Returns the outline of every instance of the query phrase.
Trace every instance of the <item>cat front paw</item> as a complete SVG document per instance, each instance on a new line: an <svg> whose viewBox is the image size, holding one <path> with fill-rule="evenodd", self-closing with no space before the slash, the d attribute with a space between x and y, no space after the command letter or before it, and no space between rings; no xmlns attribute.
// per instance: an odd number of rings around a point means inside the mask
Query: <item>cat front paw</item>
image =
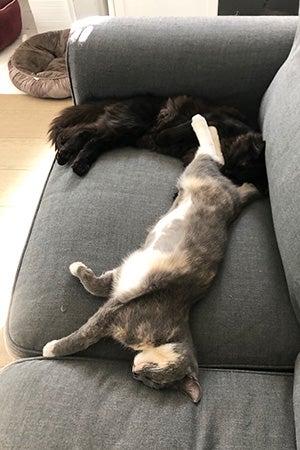
<svg viewBox="0 0 300 450"><path fill-rule="evenodd" d="M79 277L80 271L82 269L88 269L86 265L81 262L73 262L69 267L69 269L72 275L76 277Z"/></svg>
<svg viewBox="0 0 300 450"><path fill-rule="evenodd" d="M54 357L55 355L54 349L57 342L57 340L55 340L48 342L43 348L43 356L46 357Z"/></svg>
<svg viewBox="0 0 300 450"><path fill-rule="evenodd" d="M90 162L86 159L78 159L80 160L75 160L72 166L73 171L78 175L81 176L83 176L89 172L91 166Z"/></svg>
<svg viewBox="0 0 300 450"><path fill-rule="evenodd" d="M62 149L57 150L56 156L56 160L59 165L64 165L68 163L69 159L69 155L66 151L62 151L64 150L64 147L60 148Z"/></svg>

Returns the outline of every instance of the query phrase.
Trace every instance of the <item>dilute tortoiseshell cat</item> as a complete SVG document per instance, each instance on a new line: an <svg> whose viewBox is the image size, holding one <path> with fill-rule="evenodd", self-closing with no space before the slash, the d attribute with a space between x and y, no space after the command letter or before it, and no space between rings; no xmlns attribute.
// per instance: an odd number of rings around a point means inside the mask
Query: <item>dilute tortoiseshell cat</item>
<svg viewBox="0 0 300 450"><path fill-rule="evenodd" d="M196 404L201 399L201 390L198 379L198 366L189 326L189 312L192 305L206 293L217 272L218 265L224 255L228 225L237 215L243 206L257 195L258 191L253 185L246 183L241 186L237 186L219 172L222 166L222 152L217 150L205 119L199 115L193 118L192 125L201 145L192 161L185 169L178 182L178 195L171 209L153 226L141 248L129 255L120 266L98 277L81 262L71 263L70 270L73 275L79 278L86 290L97 296L108 297L107 302L80 328L68 336L48 343L43 350L44 357L56 357L81 351L105 337L112 337L123 345L138 352L134 358L132 371L134 378L155 389L160 389L170 387L182 389Z"/></svg>
<svg viewBox="0 0 300 450"><path fill-rule="evenodd" d="M128 145L147 149L179 158L186 164L190 163L193 158L198 146L197 140L191 128L191 120L194 115L201 114L206 118L208 124L217 128L225 163L222 170L224 174L240 185L244 182L251 182L263 192L267 192L267 179L264 155L264 144L261 134L249 126L245 117L237 110L231 107L215 105L198 97L184 95L166 98L147 95L120 100L100 100L66 108L50 123L49 136L57 151L57 163L63 165L70 162L74 171L79 175L85 175L101 153L114 148Z"/></svg>

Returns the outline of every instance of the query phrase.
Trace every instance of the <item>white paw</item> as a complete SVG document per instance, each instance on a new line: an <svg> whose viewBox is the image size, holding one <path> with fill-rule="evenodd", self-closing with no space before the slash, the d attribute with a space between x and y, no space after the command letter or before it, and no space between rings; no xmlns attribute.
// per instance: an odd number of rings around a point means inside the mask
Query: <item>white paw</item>
<svg viewBox="0 0 300 450"><path fill-rule="evenodd" d="M55 345L57 341L58 340L54 340L49 342L43 347L43 356L46 357L54 357L55 355L53 350L54 350Z"/></svg>
<svg viewBox="0 0 300 450"><path fill-rule="evenodd" d="M83 267L86 268L88 268L81 262L76 262L72 263L69 267L69 269L72 275L78 277L78 272L79 268Z"/></svg>
<svg viewBox="0 0 300 450"><path fill-rule="evenodd" d="M206 120L202 115L198 114L197 114L192 117L192 126L194 130L198 129L203 126L206 126L207 124Z"/></svg>
<svg viewBox="0 0 300 450"><path fill-rule="evenodd" d="M212 138L213 143L215 148L216 154L220 164L223 165L224 165L224 158L222 153L220 141L217 129L213 126L209 126L209 130Z"/></svg>

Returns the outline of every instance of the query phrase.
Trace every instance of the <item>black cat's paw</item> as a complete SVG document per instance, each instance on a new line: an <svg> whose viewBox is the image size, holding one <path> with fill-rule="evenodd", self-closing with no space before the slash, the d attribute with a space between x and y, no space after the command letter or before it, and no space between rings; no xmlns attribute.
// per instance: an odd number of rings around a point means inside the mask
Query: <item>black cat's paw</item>
<svg viewBox="0 0 300 450"><path fill-rule="evenodd" d="M73 171L78 175L81 176L83 176L88 173L91 166L90 162L87 160L85 159L75 160L72 166Z"/></svg>
<svg viewBox="0 0 300 450"><path fill-rule="evenodd" d="M68 155L61 151L58 151L56 155L56 160L59 165L64 165L68 162L69 158Z"/></svg>

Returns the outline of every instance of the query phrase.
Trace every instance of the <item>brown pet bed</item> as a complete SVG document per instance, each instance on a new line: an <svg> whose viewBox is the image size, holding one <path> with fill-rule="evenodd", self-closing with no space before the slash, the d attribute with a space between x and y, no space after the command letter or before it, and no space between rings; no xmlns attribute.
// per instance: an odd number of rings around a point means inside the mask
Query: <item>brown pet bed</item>
<svg viewBox="0 0 300 450"><path fill-rule="evenodd" d="M10 59L8 63L9 74L12 82L17 88L26 93L36 97L51 98L66 98L71 96L70 84L65 61L65 57L67 42L69 35L69 29L65 30L51 31L33 36L19 46Z"/></svg>

